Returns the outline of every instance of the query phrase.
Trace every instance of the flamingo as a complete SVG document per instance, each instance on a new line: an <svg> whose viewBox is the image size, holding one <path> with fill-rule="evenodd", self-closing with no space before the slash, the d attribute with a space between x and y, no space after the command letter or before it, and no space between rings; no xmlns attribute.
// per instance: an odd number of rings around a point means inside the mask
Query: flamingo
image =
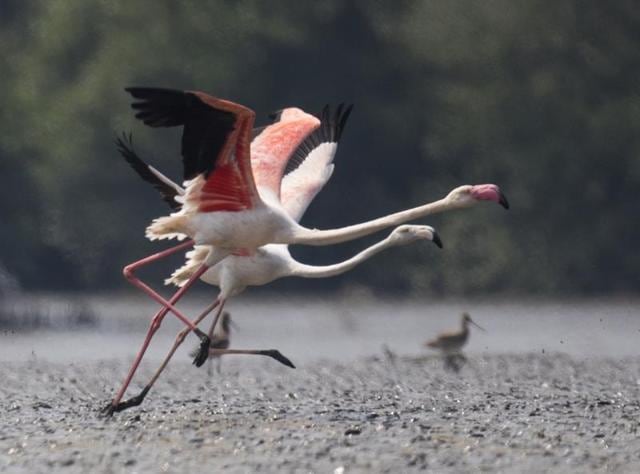
<svg viewBox="0 0 640 474"><path fill-rule="evenodd" d="M247 107L200 92L144 87L130 87L125 90L137 101L131 103L137 118L152 127L183 126L182 151L186 190L179 210L168 216L155 219L146 230L146 236L152 240L190 237L191 240L128 265L122 270L127 279L173 313L201 338L205 355L209 339L173 305L201 275L228 255L253 255L260 246L270 243L320 245L329 245L354 239L434 213L473 205L480 201L494 201L508 209L508 201L495 184L467 185L456 188L443 199L366 222L332 230L309 229L301 226L283 206L282 201L290 200L294 213L305 211L299 204L311 201L297 189L290 190L296 197L285 195L280 186L284 172L297 166L297 147L321 125L317 118L296 108L283 109L277 120L250 142L255 113ZM135 269L194 245L207 245L208 252L198 268L170 300L166 300L135 276ZM310 186L305 189L314 195L318 190ZM159 319L157 313L152 322L156 327ZM331 145L322 142L320 149ZM304 189L304 177L300 177L301 185ZM346 121L347 113L341 119Z"/></svg>
<svg viewBox="0 0 640 474"><path fill-rule="evenodd" d="M183 126L182 151L186 180L186 190L180 210L168 216L155 219L145 232L150 240L192 237L196 245L212 245L203 267L210 267L231 253L241 251L247 253L267 243L330 245L362 237L380 230L407 222L441 209L445 203L431 204L393 214L367 222L338 229L326 230L309 229L302 226L286 212L281 203L280 182L291 154L307 135L321 125L318 119L298 109L285 109L277 123L273 124L257 137L250 147L250 139L255 113L246 107L196 91L182 91L154 88L133 87L125 89L138 101L132 104L138 118L151 127ZM467 186L450 197L445 208L465 207L479 200L491 200L508 207L508 203L496 185Z"/></svg>
<svg viewBox="0 0 640 474"><path fill-rule="evenodd" d="M132 104L138 118L153 127L183 126L182 155L187 189L180 209L172 215L153 221L146 233L150 239L191 237L191 240L127 265L122 272L128 280L162 305L162 309L152 318L150 327L123 386L113 401L121 399L132 376L165 315L171 311L201 338L204 355L209 345L209 337L173 306L206 270L230 254L251 255L259 245L267 243L305 243L311 245L327 245L357 238L434 213L471 206L480 201L494 201L508 209L508 202L498 187L492 184L459 186L440 200L359 224L331 230L306 229L293 220L281 206L280 184L283 174L299 164L298 145L320 125L318 119L295 108L284 109L277 118L277 122L265 128L251 143L251 157L248 146L255 113L246 107L196 91L181 91L168 89L132 87L125 89L138 101ZM213 244L204 262L182 287L167 301L134 275L138 268L190 247L196 244ZM300 203L309 202L305 196L299 196ZM324 149L331 144L320 144Z"/></svg>
<svg viewBox="0 0 640 474"><path fill-rule="evenodd" d="M230 255L199 276L202 281L220 287L220 292L214 303L191 324L195 327L213 308L218 307L218 311L208 335L209 340L213 335L214 328L227 299L240 293L248 286L264 285L276 279L291 276L310 278L325 278L343 273L388 247L407 244L416 240L431 240L441 248L442 244L437 233L430 226L400 226L390 236L347 260L336 265L318 266L305 265L292 258L286 244L269 244L259 248L253 255ZM321 116L323 126L316 130L303 141L297 150L298 166L282 178L281 189L284 207L297 221L301 218L308 205L329 179L334 169L333 160L349 108L343 111L340 107L333 116L326 107ZM131 137L117 140L118 149L125 159L140 176L159 190L165 201L173 208L186 191L157 170L143 161L132 149ZM190 330L190 326L179 333L174 344L167 357L151 380L138 395L122 402L120 401L133 374L126 380L125 384L108 408L111 412L118 411L140 404ZM208 246L199 245L187 254L187 263L175 272L166 282L182 286L192 278L209 252ZM196 359L201 366L210 355L233 354L251 354L267 355L292 368L291 362L275 350L261 351L234 350L223 348L209 349L209 345L201 346Z"/></svg>
<svg viewBox="0 0 640 474"><path fill-rule="evenodd" d="M313 170L317 161L334 147L350 114L351 106L343 112L341 106L335 114L339 121L333 126L327 124L319 129L315 135L309 135L317 126L320 120L296 108L287 108L274 115L275 123L269 126L252 130L252 165L255 169L250 176L256 175L260 181L267 182L274 177L282 179L281 167L286 166L286 173L298 176L305 176L301 169L294 173L304 162L303 170ZM126 390L153 337L166 314L171 311L201 338L203 348L202 353L206 355L210 338L173 306L182 298L191 284L205 271L204 267L167 301L150 287L135 276L135 271L139 268L194 245L189 241L129 264L122 270L126 279L161 304L162 308L152 318L148 331L120 390L114 398L112 405L116 406ZM117 141L118 148L128 161L127 154L132 156L130 163L143 179L150 182L163 193L164 199L174 211L179 211L183 204L175 200L176 194L184 195L184 190L156 170L134 156L125 145L126 139ZM184 177L188 179L197 175L198 166L202 166L202 161L194 152L193 130L205 129L207 124L212 126L211 137L204 136L204 141L217 139L215 123L208 121L197 114L206 115L207 108L203 105L191 115L195 117L186 128L191 135L183 134L184 149L191 151L184 153ZM293 195L289 196L291 212L304 213L304 203L310 201L323 183L309 182L305 189L310 195L303 198ZM232 161L225 167L221 167L218 176L237 174L238 170ZM268 162L272 155L278 158L275 168ZM300 186L305 180L286 178ZM298 144L302 135L309 139ZM107 414L112 413L112 406L105 409ZM223 181L222 190L230 191ZM194 100L190 95L184 94L185 99ZM295 186L290 186L290 192L295 193ZM239 249L237 255L248 254ZM174 95L179 91L168 91ZM328 114L326 107L323 114Z"/></svg>

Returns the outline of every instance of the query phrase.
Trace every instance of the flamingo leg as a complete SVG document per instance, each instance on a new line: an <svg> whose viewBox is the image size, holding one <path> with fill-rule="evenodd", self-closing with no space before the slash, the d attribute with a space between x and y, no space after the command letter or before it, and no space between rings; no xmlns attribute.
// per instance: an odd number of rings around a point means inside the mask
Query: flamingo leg
<svg viewBox="0 0 640 474"><path fill-rule="evenodd" d="M144 289L148 287L147 293L164 306L153 318L144 341L134 361L122 386L112 401L103 411L108 416L112 415L120 403L155 333L158 329L163 319L170 310L177 314L187 325L189 331L193 330L201 339L202 346L210 347L209 337L185 317L175 310L174 305L199 278L206 270L220 261L228 255L229 251L213 249L205 262L173 296L168 302L158 295L141 281L135 277L133 273L137 268L165 257L194 244L190 241L164 251L128 265L123 272L129 281Z"/></svg>
<svg viewBox="0 0 640 474"><path fill-rule="evenodd" d="M153 336L160 326L163 319L169 311L169 307L163 307L153 318L144 341L120 389L114 398L104 410L104 413L109 416L112 415L126 391L145 353ZM170 299L171 303L174 304L184 295L191 284L197 280L208 268L204 265L196 271L183 287L178 290ZM207 338L206 334L196 328L199 336L205 339Z"/></svg>
<svg viewBox="0 0 640 474"><path fill-rule="evenodd" d="M111 404L111 413L121 411L131 407L137 406L141 404L148 393L168 364L175 352L182 343L191 330L189 326L180 331L177 336L171 349L158 369L147 384L138 395L127 400L120 402L121 397L116 401ZM193 321L193 325L197 326L219 303L219 299L217 299L210 305Z"/></svg>
<svg viewBox="0 0 640 474"><path fill-rule="evenodd" d="M191 329L188 326L179 332L175 339L174 344L158 369L149 382L138 395L122 402L112 405L112 413L121 411L141 404L148 393L166 367L178 348L184 341ZM289 367L295 368L294 364L286 357L282 355L279 351L274 349L268 350L218 349L209 349L211 355L218 356L225 354L250 355L257 355L268 356ZM216 299L213 303L202 312L193 322L196 326L212 311L219 305L221 305L221 299Z"/></svg>
<svg viewBox="0 0 640 474"><path fill-rule="evenodd" d="M283 364L291 368L295 368L295 366L289 359L282 355L279 351L274 349L266 350L233 349L210 349L210 355L216 356L227 355L256 355L267 356L272 358Z"/></svg>
<svg viewBox="0 0 640 474"><path fill-rule="evenodd" d="M185 323L189 331L193 330L202 340L202 346L210 347L208 336L173 306L186 292L209 268L224 259L230 252L226 250L212 248L205 262L173 296L168 302L147 285L135 276L134 271L143 266L158 260L195 244L192 240L145 258L126 266L123 271L124 276L133 284L144 291L164 307L154 316L142 346L139 351L119 392L103 411L104 415L111 416L122 405L120 401L124 395L148 347L153 336L159 327L166 314L171 311ZM133 406L134 400L129 400L129 406ZM140 404L145 395L141 396Z"/></svg>
<svg viewBox="0 0 640 474"><path fill-rule="evenodd" d="M135 271L144 266L166 257L180 250L190 247L194 245L193 241L189 241L132 263L124 267L123 274L129 282L143 291L153 299L172 312L189 327L202 337L203 335L191 322L188 318L175 308L174 303L170 300L168 301L163 298L149 286L141 280L135 275ZM199 269L197 278L191 278L176 294L180 293L180 297L193 283L210 266L204 265ZM166 311L160 318L160 322L166 313Z"/></svg>
<svg viewBox="0 0 640 474"><path fill-rule="evenodd" d="M184 328L177 336L171 349L163 362L150 381L138 395L122 402L113 407L113 412L118 412L141 404L152 387L166 367L178 348L183 342L190 331L190 328ZM270 357L291 368L295 368L294 364L277 350L273 349L269 350L228 349L211 349L211 354L219 356L224 354L249 355L258 355ZM202 320L213 308L211 307L198 317L196 324Z"/></svg>

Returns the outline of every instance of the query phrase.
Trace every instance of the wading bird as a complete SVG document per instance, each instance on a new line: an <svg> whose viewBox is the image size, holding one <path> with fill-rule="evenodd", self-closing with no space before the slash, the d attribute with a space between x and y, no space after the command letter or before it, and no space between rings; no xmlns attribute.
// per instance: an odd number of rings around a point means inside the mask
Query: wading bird
<svg viewBox="0 0 640 474"><path fill-rule="evenodd" d="M128 265L123 272L127 279L173 313L201 338L204 355L209 343L208 337L175 308L174 304L203 273L228 255L253 255L260 246L270 243L320 245L329 245L354 239L431 214L445 210L467 207L484 200L497 202L508 209L507 200L495 184L461 186L439 201L399 212L366 222L332 230L309 229L300 225L281 204L286 198L280 187L286 169L297 166L295 149L321 125L316 117L295 108L283 109L276 122L268 126L250 142L255 113L246 107L199 92L142 87L126 88L136 101L132 105L137 117L151 127L183 126L182 149L186 190L179 210L168 216L155 219L145 232L150 240L188 237L192 240ZM170 300L166 300L135 276L136 269L193 245L207 245L207 253L197 269ZM292 203L309 201L295 189ZM162 318L157 313L152 322L152 327L157 327ZM313 152L307 161L313 164Z"/></svg>
<svg viewBox="0 0 640 474"><path fill-rule="evenodd" d="M333 166L325 166L323 161L327 155L333 156L338 141L350 113L351 107L344 109L341 105L332 117L327 107L323 111L324 121L319 128L309 127L306 122L319 120L295 108L284 109L273 116L275 123L252 131L253 138L251 159L252 173L259 182L268 182L275 175L280 174L281 181L288 184L283 187L282 201L289 203L288 212L302 215L308 204L333 171ZM134 275L137 268L192 246L194 242L187 242L155 254L126 266L123 271L126 278L163 306L152 318L148 331L121 388L114 398L112 406L118 406L154 335L166 314L171 311L201 338L202 348L196 365L204 364L209 345L209 336L197 328L173 306L182 298L189 285L185 285L167 301ZM126 136L116 142L120 152L140 176L159 190L172 210L179 211L184 203L177 200L184 201L185 190L145 163L136 156L131 147L126 145ZM202 158L193 154L193 141L188 134L183 134L183 148L191 151L183 151L183 178L188 179L199 176L195 170L202 165ZM185 129L191 133L193 127L207 125L206 116L199 120L193 119ZM233 161L218 171L224 175L227 168L235 166ZM327 176L313 174L316 168L326 171ZM297 146L293 148L304 131L309 132ZM235 256L250 255L241 250ZM314 181L306 176L317 176L318 180ZM269 162L270 158L275 160L275 168ZM309 195L303 194L299 187L303 187ZM217 136L214 130L211 134L212 139ZM191 283L199 277L194 275ZM220 303L217 299L213 308ZM281 173L288 175L282 179ZM331 124L327 117L333 118ZM230 192L229 186L223 188ZM284 173L279 167L285 167ZM212 161L211 168L216 164ZM209 124L215 128L215 123Z"/></svg>
<svg viewBox="0 0 640 474"><path fill-rule="evenodd" d="M230 345L230 341L231 325L232 323L230 314L226 311L222 313L221 322L216 332L211 337L210 352L208 357L209 363L207 370L209 376L212 376L212 364L214 359L216 359L217 365L216 364L217 373L219 374L221 370L221 354L216 353L216 349L228 349ZM192 357L196 357L199 353L201 347L197 346L190 354Z"/></svg>
<svg viewBox="0 0 640 474"><path fill-rule="evenodd" d="M283 244L271 244L260 247L253 255L230 255L201 275L200 279L221 289L214 303L191 324L196 325L215 307L219 307L217 318L228 298L241 292L248 286L259 286L280 278L291 276L310 278L326 278L346 272L388 247L402 245L418 240L430 240L442 247L438 234L430 226L411 226L405 225L396 229L385 239L366 249L350 259L334 265L318 266L305 265L293 259L288 250L288 246ZM322 114L323 126L314 132L300 145L307 155L301 155L299 166L284 177L281 186L284 207L296 219L300 219L311 201L329 179L334 168L333 161L344 122L338 109L333 117L326 107ZM154 168L148 165L134 152L130 140L117 139L118 149L125 159L140 176L159 190L166 202L172 203L186 191ZM132 372L108 409L112 412L140 404L190 330L188 326L179 333L172 348L159 369L139 395L120 403L133 374ZM206 246L197 246L187 254L188 260L184 266L175 272L167 282L180 285L189 280L209 251ZM260 355L268 355L286 365L293 367L290 361L276 351L244 351L228 349L210 349L201 347L195 359L204 362L209 355L256 353ZM215 319L208 336L212 337L215 326Z"/></svg>
<svg viewBox="0 0 640 474"><path fill-rule="evenodd" d="M461 350L467 342L470 334L469 325L472 324L483 331L485 330L473 321L468 313L464 312L461 316L461 325L460 330L440 334L435 339L425 342L425 346L429 348L439 350L443 355L445 362L445 367L458 371L463 363L467 360Z"/></svg>

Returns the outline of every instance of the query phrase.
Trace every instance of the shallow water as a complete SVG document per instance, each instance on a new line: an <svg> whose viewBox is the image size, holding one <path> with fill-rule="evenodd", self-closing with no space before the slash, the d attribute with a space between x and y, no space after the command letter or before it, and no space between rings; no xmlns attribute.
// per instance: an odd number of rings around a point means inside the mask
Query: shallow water
<svg viewBox="0 0 640 474"><path fill-rule="evenodd" d="M580 357L599 356L621 357L638 354L638 338L640 334L640 302L635 300L519 301L423 301L356 299L337 296L324 301L303 298L291 299L237 297L227 306L239 328L232 337L232 346L238 348L277 348L298 364L323 359L347 361L378 353L384 346L401 355L426 354L422 343L442 331L458 328L460 312L467 311L487 332L472 330L467 353L498 353L563 352ZM133 357L144 337L148 323L157 305L144 298L118 295L94 297L37 295L14 303L15 308L27 301L32 312L40 311L50 328L25 331L0 331L0 361L22 361L34 358L57 362L66 362ZM149 349L148 360L160 359L168 349L180 326L176 319L168 316ZM79 307L91 315L94 325L77 329L68 329L69 313ZM210 301L201 295L194 295L188 303L179 306L188 316L195 317ZM184 358L197 341L193 338L187 340L177 357Z"/></svg>

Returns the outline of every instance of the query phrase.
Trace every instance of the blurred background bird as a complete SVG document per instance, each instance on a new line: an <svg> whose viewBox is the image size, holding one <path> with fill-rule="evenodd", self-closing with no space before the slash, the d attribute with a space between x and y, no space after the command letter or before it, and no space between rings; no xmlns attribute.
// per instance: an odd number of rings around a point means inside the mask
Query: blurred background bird
<svg viewBox="0 0 640 474"><path fill-rule="evenodd" d="M467 360L461 350L467 342L470 334L469 325L472 324L484 332L484 329L474 322L468 313L464 312L461 316L461 326L459 330L439 334L436 338L425 342L425 346L429 348L441 351L444 358L445 368L459 371L461 367Z"/></svg>
<svg viewBox="0 0 640 474"><path fill-rule="evenodd" d="M207 369L208 374L212 375L213 360L216 359L217 363L216 368L217 373L221 373L221 355L216 353L214 349L228 349L230 345L231 326L237 329L237 326L232 322L230 313L225 311L222 315L220 325L216 327L216 330L211 340L209 359L209 363ZM200 344L191 351L189 355L194 358L200 349Z"/></svg>

